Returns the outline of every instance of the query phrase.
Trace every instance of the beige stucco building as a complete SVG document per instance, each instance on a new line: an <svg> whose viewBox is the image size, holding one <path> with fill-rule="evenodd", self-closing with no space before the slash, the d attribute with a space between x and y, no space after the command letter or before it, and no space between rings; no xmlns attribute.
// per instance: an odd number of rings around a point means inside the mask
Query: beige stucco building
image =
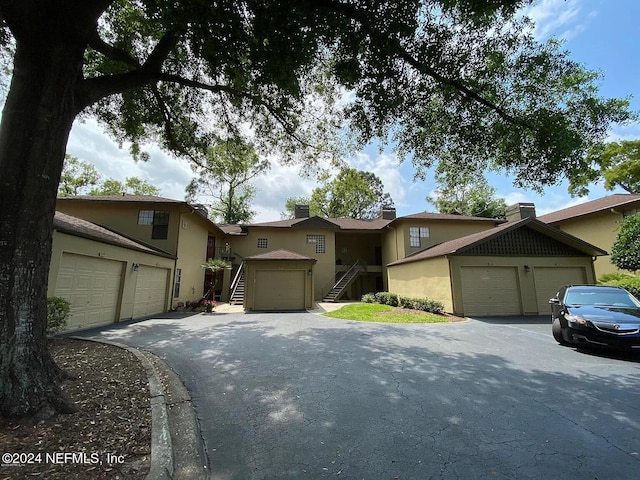
<svg viewBox="0 0 640 480"><path fill-rule="evenodd" d="M541 221L558 228L606 251L610 252L617 237L620 225L624 217L635 214L640 212L640 194L615 194L556 211L539 217ZM613 273L619 271L616 266L611 263L609 254L598 258L595 264L596 278L608 273Z"/></svg>
<svg viewBox="0 0 640 480"><path fill-rule="evenodd" d="M440 301L445 305L445 310L462 316L503 315L534 315L550 313L548 301L564 284L582 284L594 282L593 258L606 252L530 217L509 222L488 230L465 236L436 245L388 265L389 290L398 294L411 297L426 297Z"/></svg>
<svg viewBox="0 0 640 480"><path fill-rule="evenodd" d="M80 272L93 262L92 271L109 266L111 283L119 276L117 304L97 322L116 321L180 307L189 302L198 302L208 292L213 280L201 266L209 257L227 260L232 267L219 274L210 297L243 305L246 310L279 310L311 308L315 302L342 299L357 300L365 293L387 290L403 295L441 300L448 311L464 315L546 313L549 299L561 283L594 283L593 259L607 253L590 242L535 219L535 210L532 204L520 204L510 210L509 221L424 212L396 218L394 209L384 210L379 218L369 220L310 217L308 207L299 206L293 219L244 225L217 225L208 220L204 208L186 202L158 197L125 195L102 197L68 197L59 199L57 209L136 244L116 253L101 247L102 254L77 257L89 244L74 246L79 240L56 234L50 280L55 286L50 293L65 293L61 273L75 257ZM113 259L121 264L96 261Z"/></svg>
<svg viewBox="0 0 640 480"><path fill-rule="evenodd" d="M128 319L164 312L170 307L168 300L174 271L175 257L171 254L160 252L87 221L58 212L54 218L52 255L48 279L48 296L58 296L70 300L72 309L67 327L68 331L90 328Z"/></svg>

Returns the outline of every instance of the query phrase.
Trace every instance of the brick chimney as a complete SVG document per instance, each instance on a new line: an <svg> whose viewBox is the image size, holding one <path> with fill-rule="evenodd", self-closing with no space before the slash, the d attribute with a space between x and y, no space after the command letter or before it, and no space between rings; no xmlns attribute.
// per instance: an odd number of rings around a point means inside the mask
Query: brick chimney
<svg viewBox="0 0 640 480"><path fill-rule="evenodd" d="M385 220L394 220L396 217L396 209L393 207L383 207L381 211L381 218Z"/></svg>
<svg viewBox="0 0 640 480"><path fill-rule="evenodd" d="M309 209L309 205L295 205L295 207L294 214L296 219L303 218L307 218L310 216Z"/></svg>
<svg viewBox="0 0 640 480"><path fill-rule="evenodd" d="M532 203L519 203L506 207L506 218L508 222L517 221L527 218L536 218L535 205Z"/></svg>

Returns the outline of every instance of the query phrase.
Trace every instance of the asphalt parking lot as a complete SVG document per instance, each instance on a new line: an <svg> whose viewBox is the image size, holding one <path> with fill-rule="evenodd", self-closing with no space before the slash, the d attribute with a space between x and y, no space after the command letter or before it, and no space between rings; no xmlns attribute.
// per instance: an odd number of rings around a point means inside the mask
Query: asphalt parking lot
<svg viewBox="0 0 640 480"><path fill-rule="evenodd" d="M557 345L551 335L549 317L479 319L461 323L405 325L362 323L331 319L312 313L216 313L177 318L153 319L85 333L95 338L113 340L148 350L163 358L180 376L193 397L212 479L320 478L361 479L640 479L640 355L582 351Z"/></svg>

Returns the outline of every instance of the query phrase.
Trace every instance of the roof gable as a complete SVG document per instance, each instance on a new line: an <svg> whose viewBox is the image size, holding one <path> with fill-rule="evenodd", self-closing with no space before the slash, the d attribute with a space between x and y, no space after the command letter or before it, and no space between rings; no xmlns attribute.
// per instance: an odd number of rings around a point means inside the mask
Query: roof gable
<svg viewBox="0 0 640 480"><path fill-rule="evenodd" d="M94 240L112 245L171 258L175 258L175 256L135 241L122 235L88 221L69 215L59 212L55 212L53 224L54 229L63 233L83 238Z"/></svg>
<svg viewBox="0 0 640 480"><path fill-rule="evenodd" d="M509 255L546 256L585 255L594 256L607 255L605 251L561 230L550 226L534 218L526 218L516 222L508 222L494 228L442 243L421 251L390 264L395 265L448 255ZM521 229L531 230L517 232ZM539 241L540 245L535 243Z"/></svg>
<svg viewBox="0 0 640 480"><path fill-rule="evenodd" d="M317 259L293 252L289 250L283 249L278 249L272 251L257 255L247 257L243 260L256 261L312 261L316 263Z"/></svg>
<svg viewBox="0 0 640 480"><path fill-rule="evenodd" d="M640 208L640 194L615 194L586 202L538 217L540 221L551 224L605 211L613 209L627 210L633 208Z"/></svg>

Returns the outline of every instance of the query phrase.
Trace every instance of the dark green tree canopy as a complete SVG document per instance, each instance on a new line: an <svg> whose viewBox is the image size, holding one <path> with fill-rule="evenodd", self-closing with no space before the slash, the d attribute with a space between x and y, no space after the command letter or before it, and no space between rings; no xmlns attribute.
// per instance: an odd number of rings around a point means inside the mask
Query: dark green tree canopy
<svg viewBox="0 0 640 480"><path fill-rule="evenodd" d="M611 256L611 262L620 269L634 271L640 270L640 214L636 214L624 218L615 242L612 247Z"/></svg>
<svg viewBox="0 0 640 480"><path fill-rule="evenodd" d="M569 190L572 195L588 195L590 183L603 179L606 190L614 190L617 186L629 193L640 193L640 140L624 140L596 145L589 150L586 160L593 168L585 169L582 175L572 176Z"/></svg>

